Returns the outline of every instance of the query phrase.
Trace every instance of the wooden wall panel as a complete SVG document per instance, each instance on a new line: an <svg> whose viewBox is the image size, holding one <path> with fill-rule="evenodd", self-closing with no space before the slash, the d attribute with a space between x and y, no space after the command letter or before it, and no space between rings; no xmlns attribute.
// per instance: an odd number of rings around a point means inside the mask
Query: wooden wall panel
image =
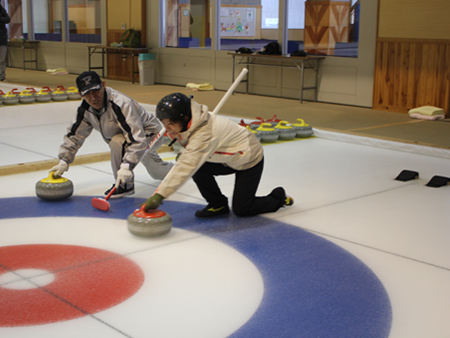
<svg viewBox="0 0 450 338"><path fill-rule="evenodd" d="M380 38L398 38L421 39L450 39L450 22L449 18L450 8L450 0L379 0L379 18L378 29Z"/></svg>
<svg viewBox="0 0 450 338"><path fill-rule="evenodd" d="M122 28L122 24L126 24L126 29L132 28L141 33L141 45L146 46L146 0L129 0L125 1L121 0L111 0L107 2L107 28L107 41L106 45L110 46L114 42L120 43L120 38L125 31ZM131 56L113 55L107 54L107 70L108 78L116 80L128 81L132 81L132 74L130 70L132 65ZM136 55L135 60L135 71L138 71L138 58Z"/></svg>
<svg viewBox="0 0 450 338"><path fill-rule="evenodd" d="M123 81L132 81L132 74L130 71L132 63L131 56L127 55L121 55L107 54L107 70L108 78L111 79ZM119 42L120 38L124 31L120 30L116 31L108 30L107 35L108 46L113 42ZM139 57L135 56L135 71L138 72L138 58Z"/></svg>
<svg viewBox="0 0 450 338"><path fill-rule="evenodd" d="M350 2L342 1L307 1L305 4L305 19L304 42L304 50L311 54L317 54L334 55L335 46L336 42L348 42L349 34L349 24Z"/></svg>
<svg viewBox="0 0 450 338"><path fill-rule="evenodd" d="M373 109L388 110L407 113L410 109L427 105L435 106L445 109L446 114L449 115L450 85L450 40L417 40L395 39L378 39L377 45L373 102Z"/></svg>

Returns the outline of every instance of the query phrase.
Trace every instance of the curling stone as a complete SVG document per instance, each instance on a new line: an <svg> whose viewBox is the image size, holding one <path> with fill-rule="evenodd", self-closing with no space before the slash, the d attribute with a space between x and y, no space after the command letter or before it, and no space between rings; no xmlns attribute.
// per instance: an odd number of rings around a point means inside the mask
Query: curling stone
<svg viewBox="0 0 450 338"><path fill-rule="evenodd" d="M133 213L128 216L127 220L127 224L129 232L136 236L143 237L155 237L164 235L170 232L172 225L172 220L171 216L163 211L156 209L149 212L145 212L145 203L140 209L136 209Z"/></svg>
<svg viewBox="0 0 450 338"><path fill-rule="evenodd" d="M56 90L51 93L52 99L52 100L57 101L64 101L68 99L68 95L66 91L62 86L58 86Z"/></svg>
<svg viewBox="0 0 450 338"><path fill-rule="evenodd" d="M280 121L275 127L279 134L279 139L282 140L291 140L295 138L296 136L296 132L293 128L293 127L289 125L287 121Z"/></svg>
<svg viewBox="0 0 450 338"><path fill-rule="evenodd" d="M51 91L47 91L46 89L41 89L36 95L36 101L39 102L47 102L51 101L52 97L51 95Z"/></svg>
<svg viewBox="0 0 450 338"><path fill-rule="evenodd" d="M312 127L308 124L305 123L304 120L299 118L298 120L297 118L298 123L291 124L293 125L292 126L296 132L296 138L306 138L312 136L313 132Z"/></svg>
<svg viewBox="0 0 450 338"><path fill-rule="evenodd" d="M5 95L5 94L1 89L0 92L0 104L3 104L3 99Z"/></svg>
<svg viewBox="0 0 450 338"><path fill-rule="evenodd" d="M20 104L21 103L34 103L36 99L34 94L29 90L23 90L18 96Z"/></svg>
<svg viewBox="0 0 450 338"><path fill-rule="evenodd" d="M275 115L270 119L269 119L264 122L272 124L272 126L276 126L278 123L282 121L283 120L277 119L276 115Z"/></svg>
<svg viewBox="0 0 450 338"><path fill-rule="evenodd" d="M18 103L19 101L19 100L18 96L10 91L5 96L4 94L3 100L3 104L8 105L13 105Z"/></svg>
<svg viewBox="0 0 450 338"><path fill-rule="evenodd" d="M255 135L259 142L260 141L261 143L261 134L257 131L259 130L255 130L251 129L250 125L247 125L246 128L247 129L252 133Z"/></svg>
<svg viewBox="0 0 450 338"><path fill-rule="evenodd" d="M242 120L238 123L240 126L246 127L244 128L250 127L250 125L245 122L244 119L240 119Z"/></svg>
<svg viewBox="0 0 450 338"><path fill-rule="evenodd" d="M260 127L264 122L264 119L260 117L255 117L259 120L258 121L254 121L250 123L250 128L252 129L256 129Z"/></svg>
<svg viewBox="0 0 450 338"><path fill-rule="evenodd" d="M261 136L261 142L275 142L279 139L279 135L278 131L273 128L272 127L270 123L262 123L261 126L256 129L260 134Z"/></svg>
<svg viewBox="0 0 450 338"><path fill-rule="evenodd" d="M78 88L73 87L69 87L67 91L69 101L70 100L77 100L81 98L81 97L77 89Z"/></svg>
<svg viewBox="0 0 450 338"><path fill-rule="evenodd" d="M73 183L69 179L61 177L56 179L53 175L54 172L51 172L48 177L41 180L36 183L36 195L42 199L55 201L64 199L70 197L73 193Z"/></svg>

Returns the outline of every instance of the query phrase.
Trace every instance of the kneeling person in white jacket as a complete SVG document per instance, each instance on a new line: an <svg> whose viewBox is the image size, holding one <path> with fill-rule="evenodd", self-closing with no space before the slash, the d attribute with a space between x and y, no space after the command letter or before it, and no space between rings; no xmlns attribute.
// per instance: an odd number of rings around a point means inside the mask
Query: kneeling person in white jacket
<svg viewBox="0 0 450 338"><path fill-rule="evenodd" d="M179 189L191 176L208 204L206 207L196 211L195 216L200 217L211 217L228 214L230 210L227 197L223 195L216 181L214 176L235 174L235 182L232 203L232 210L238 216L248 216L277 211L281 207L292 205L294 200L287 195L282 187L277 187L267 196L255 196L258 188L264 165L263 149L257 138L248 130L224 117L214 115L208 111L208 107L197 103L181 93L173 93L163 98L158 104L156 110L156 116L163 124L171 138L176 139L185 148L173 168L160 184L155 193L146 201L145 210L148 211L157 208L163 200Z"/></svg>
<svg viewBox="0 0 450 338"><path fill-rule="evenodd" d="M69 164L73 162L77 152L94 129L100 132L103 138L110 148L111 156L111 166L115 181L112 187L104 192L106 196L115 186L116 190L110 198L116 198L134 193L134 177L133 170L140 161L153 179L162 180L172 167L173 163L162 161L156 150L162 145L162 138L156 141L149 151L147 148L163 127L155 116L147 111L134 100L123 94L111 88L105 86L105 82L101 80L97 73L93 71L83 73L77 77L76 81L79 92L83 99L81 104L78 108L74 122L68 127L68 132L64 137L64 141L59 150L58 158L60 159L59 164L50 169L57 178L69 169Z"/></svg>

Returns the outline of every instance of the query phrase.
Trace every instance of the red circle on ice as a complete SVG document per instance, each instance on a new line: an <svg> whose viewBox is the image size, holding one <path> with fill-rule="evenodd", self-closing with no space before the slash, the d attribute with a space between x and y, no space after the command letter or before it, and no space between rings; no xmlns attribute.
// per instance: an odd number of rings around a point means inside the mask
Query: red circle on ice
<svg viewBox="0 0 450 338"><path fill-rule="evenodd" d="M39 325L78 318L105 310L121 303L136 293L142 285L144 280L144 274L141 268L131 260L113 252L87 247L68 245L35 244L0 247L0 278L3 274L25 269L36 269L48 271L54 275L54 280L49 284L30 289L17 290L4 287L0 284L0 327L9 327ZM33 278L28 277L29 281L33 282Z"/></svg>

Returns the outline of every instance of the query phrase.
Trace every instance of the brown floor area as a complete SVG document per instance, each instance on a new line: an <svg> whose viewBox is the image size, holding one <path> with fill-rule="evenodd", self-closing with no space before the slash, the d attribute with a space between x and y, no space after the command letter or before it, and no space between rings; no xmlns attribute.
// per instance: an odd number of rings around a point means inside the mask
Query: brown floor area
<svg viewBox="0 0 450 338"><path fill-rule="evenodd" d="M258 117L267 119L275 116L293 123L298 117L315 128L343 133L441 148L450 149L450 124L447 119L440 121L428 121L412 119L406 114L383 111L378 111L367 108L323 103L307 102L301 104L298 100L243 94L238 92L230 98L220 111L223 115L243 117L252 119ZM197 102L208 105L209 109L213 110L225 93L224 91L192 91L180 86L163 85L143 86L139 85L139 81L135 83L105 79L106 85L122 92L142 103L155 104L164 96L173 92L181 92L187 95L193 95ZM64 75L52 75L46 72L13 68L6 68L7 82L15 84L39 88L44 86L48 86L53 89L60 85L66 88L75 86L76 75L72 74Z"/></svg>

